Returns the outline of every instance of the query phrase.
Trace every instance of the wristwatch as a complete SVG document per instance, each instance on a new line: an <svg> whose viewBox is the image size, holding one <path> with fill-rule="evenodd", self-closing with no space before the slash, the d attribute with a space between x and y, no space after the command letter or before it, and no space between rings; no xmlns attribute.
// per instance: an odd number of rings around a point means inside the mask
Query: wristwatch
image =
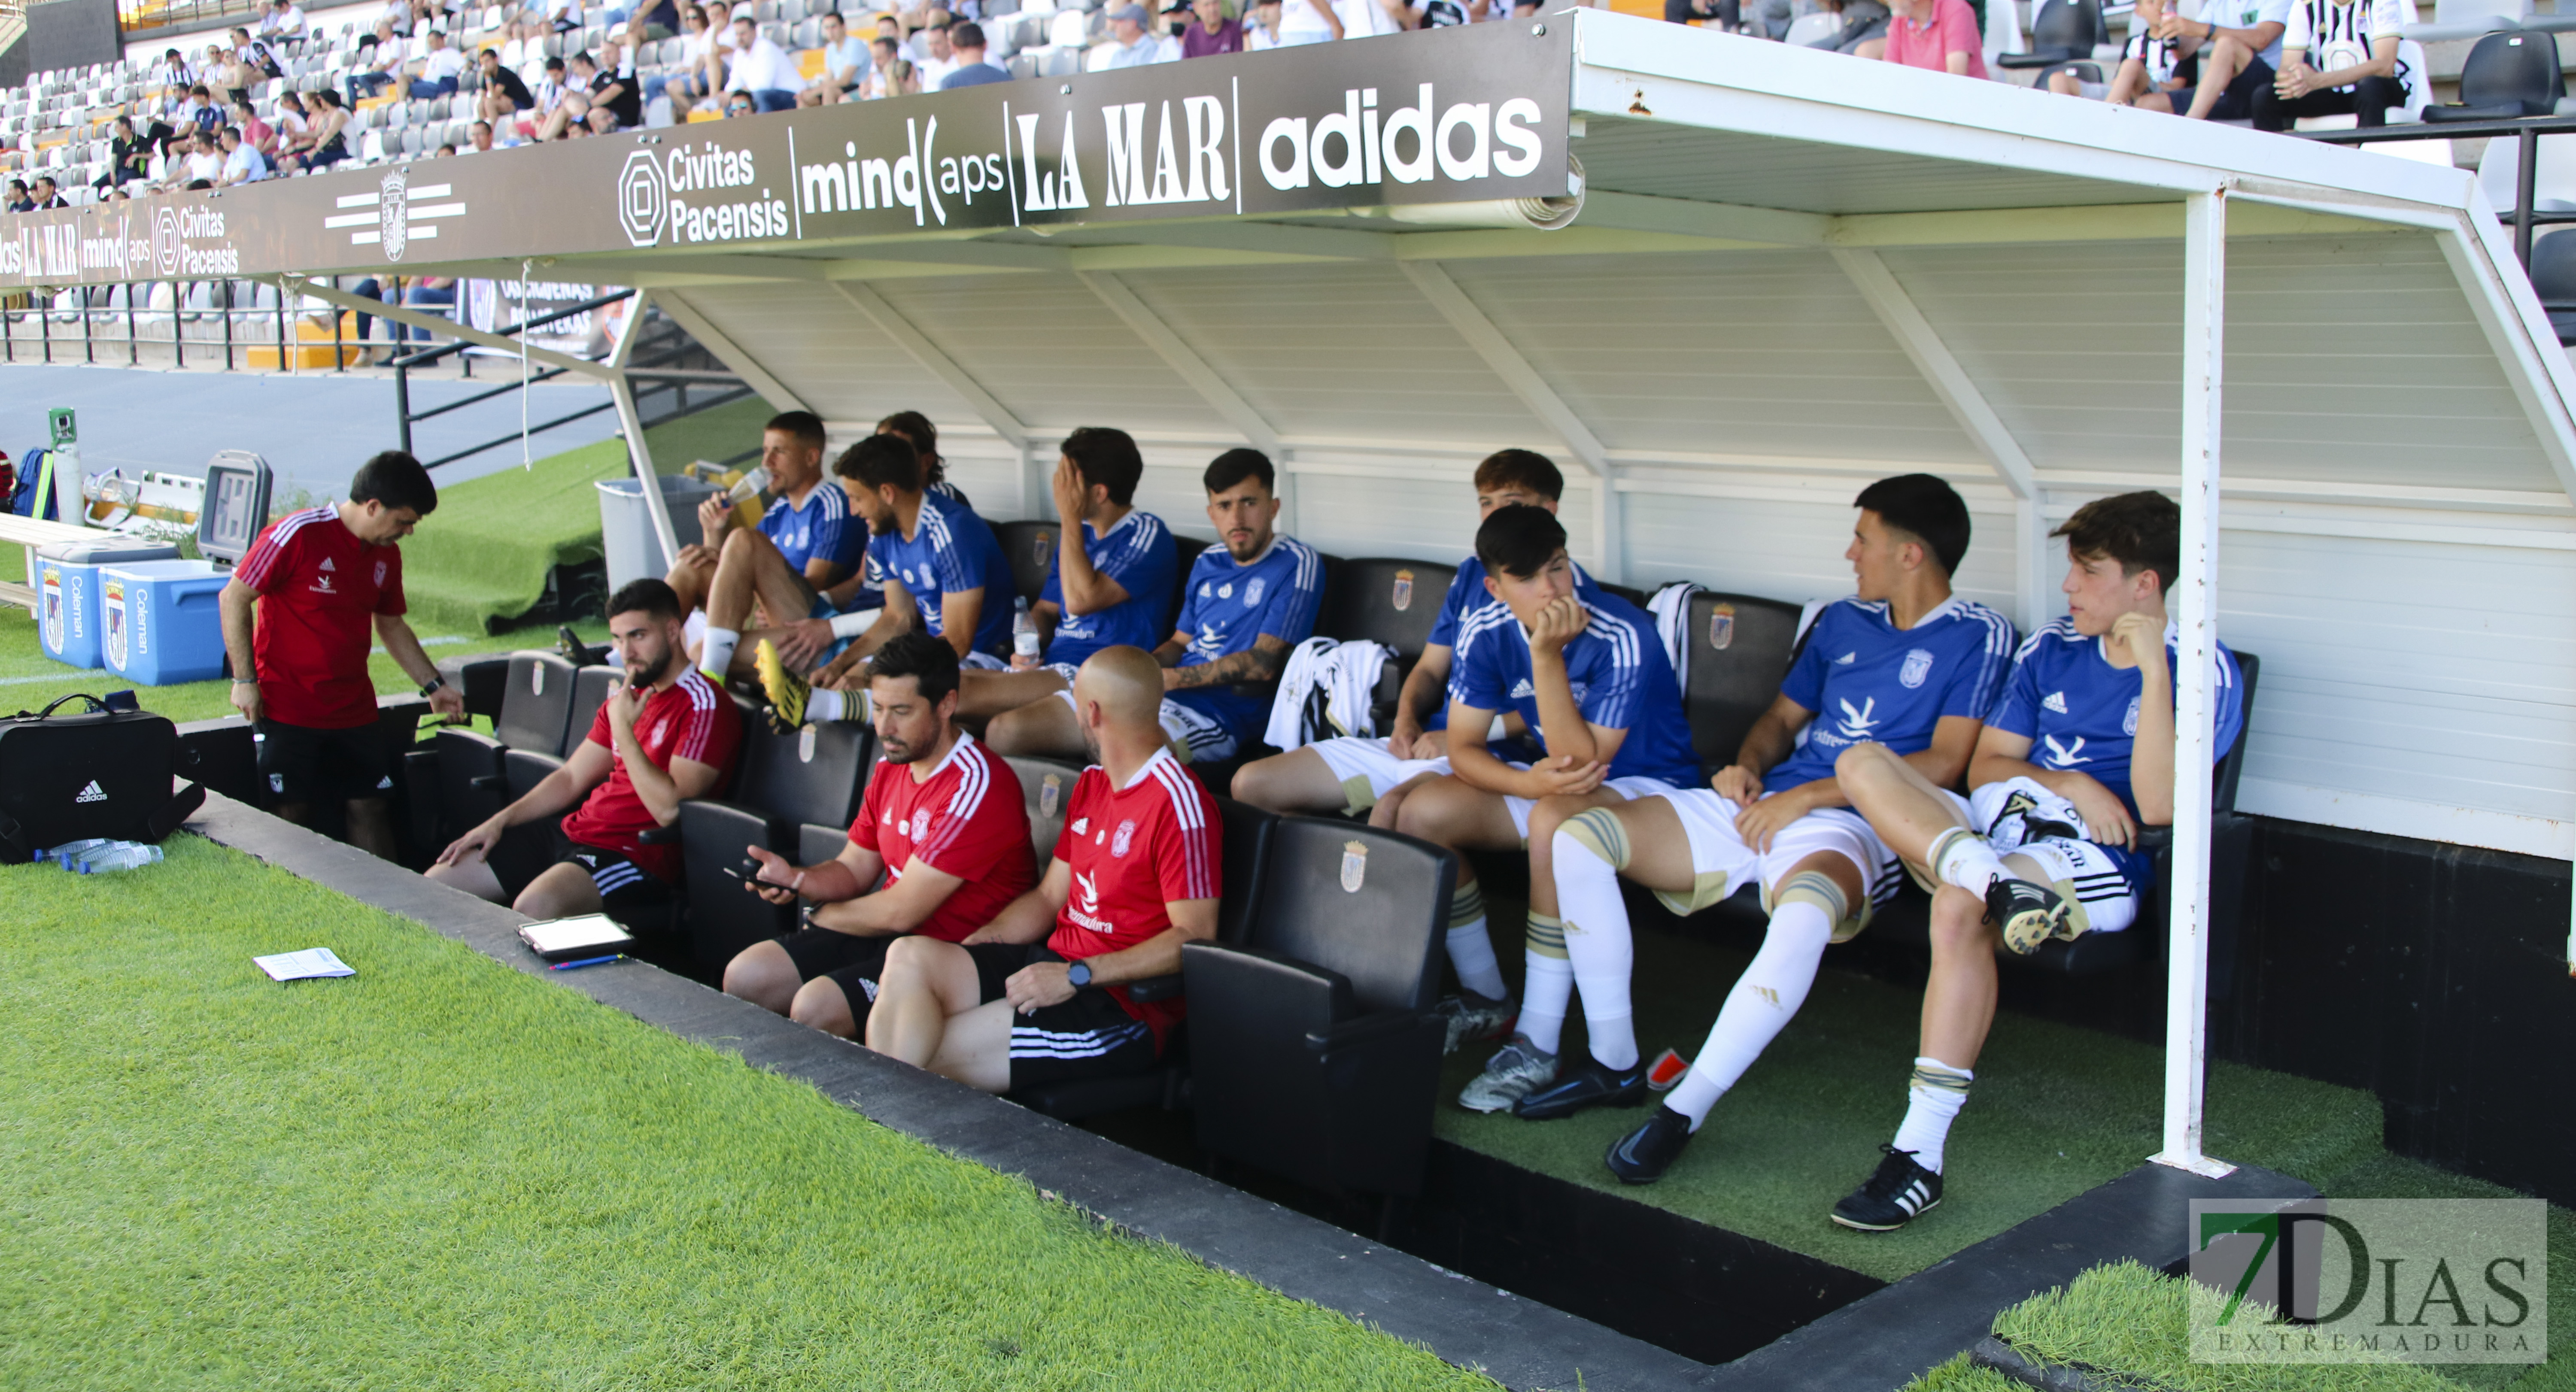
<svg viewBox="0 0 2576 1392"><path fill-rule="evenodd" d="M418 694L423 697L428 697L445 688L447 682L443 675L435 677L419 687Z"/></svg>
<svg viewBox="0 0 2576 1392"><path fill-rule="evenodd" d="M1076 961L1070 964L1067 977L1068 984L1078 989L1089 987L1092 983L1092 971L1087 961Z"/></svg>

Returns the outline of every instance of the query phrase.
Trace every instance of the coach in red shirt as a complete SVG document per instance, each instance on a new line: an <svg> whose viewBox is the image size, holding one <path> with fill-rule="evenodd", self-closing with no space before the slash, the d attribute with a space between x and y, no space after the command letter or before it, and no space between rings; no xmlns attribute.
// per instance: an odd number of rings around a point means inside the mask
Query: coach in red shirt
<svg viewBox="0 0 2576 1392"><path fill-rule="evenodd" d="M278 814L306 824L321 799L346 802L348 840L379 857L393 859L390 750L376 732L377 701L369 669L370 647L378 639L441 715L462 715L462 694L446 687L405 619L399 543L438 502L427 469L407 452L385 451L368 460L354 475L346 501L291 513L261 532L220 595L221 624L232 670L231 702L260 733L259 768L279 800Z"/></svg>
<svg viewBox="0 0 2576 1392"><path fill-rule="evenodd" d="M1153 1066L1185 1008L1180 998L1135 1002L1122 984L1179 971L1182 944L1215 936L1222 844L1215 801L1168 750L1158 717L1163 695L1163 669L1144 650L1120 645L1096 652L1078 670L1072 693L1086 745L1098 760L1075 784L1051 865L1042 883L959 944L916 935L893 943L866 1030L868 1047L994 1093L1064 1079L1138 1072Z"/></svg>
<svg viewBox="0 0 2576 1392"><path fill-rule="evenodd" d="M643 844L641 833L676 821L680 802L707 795L722 783L741 747L740 717L731 699L688 662L683 646L683 614L676 593L661 579L643 579L622 587L608 602L610 634L624 658L626 680L602 705L583 744L529 792L448 846L428 872L429 877L542 920L602 911L629 923L670 904L681 870L677 846ZM510 827L556 817L570 809L559 825L564 845L555 862L523 886L504 886L487 855Z"/></svg>
<svg viewBox="0 0 2576 1392"><path fill-rule="evenodd" d="M727 966L725 991L844 1038L860 1039L892 944L908 932L948 943L967 939L1037 883L1021 785L1009 764L955 725L959 664L957 652L946 640L913 630L890 640L874 654L870 671L873 722L882 752L846 844L835 860L797 867L757 845L745 848L763 866L757 881L744 887L779 905L801 896L814 904L799 932L745 949ZM889 883L870 894L882 873Z"/></svg>

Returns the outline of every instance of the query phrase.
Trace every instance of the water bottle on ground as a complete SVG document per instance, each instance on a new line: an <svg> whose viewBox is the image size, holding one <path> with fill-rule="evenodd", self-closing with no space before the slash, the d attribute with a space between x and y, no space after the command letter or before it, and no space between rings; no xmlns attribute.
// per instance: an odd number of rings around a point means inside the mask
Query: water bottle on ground
<svg viewBox="0 0 2576 1392"><path fill-rule="evenodd" d="M165 855L159 846L125 841L107 841L62 861L65 869L82 874L91 874L127 870L162 861Z"/></svg>
<svg viewBox="0 0 2576 1392"><path fill-rule="evenodd" d="M34 858L37 863L52 863L68 865L71 860L92 849L110 844L107 838L89 838L39 850Z"/></svg>

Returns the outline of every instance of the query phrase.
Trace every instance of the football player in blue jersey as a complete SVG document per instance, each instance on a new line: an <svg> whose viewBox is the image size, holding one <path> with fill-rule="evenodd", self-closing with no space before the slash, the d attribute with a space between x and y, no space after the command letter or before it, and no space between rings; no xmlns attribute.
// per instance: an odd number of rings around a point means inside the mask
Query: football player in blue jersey
<svg viewBox="0 0 2576 1392"><path fill-rule="evenodd" d="M1958 782L2009 668L2015 632L2004 616L1954 594L1952 579L1972 536L1967 507L1944 480L1919 473L1882 480L1862 491L1849 548L1857 593L1820 611L1771 708L1757 719L1731 762L1701 787L1603 810L1579 810L1552 827L1553 878L1575 971L1589 1003L1594 988L1624 990L1631 932L1617 881L1623 877L1652 889L1675 913L1692 913L1756 883L1770 916L1764 944L1729 993L1695 1062L1648 1123L1612 1146L1606 1163L1624 1182L1650 1183L1676 1159L1691 1135L1805 1001L1827 945L1853 937L1899 885L1899 860L1849 804L1833 762L1844 749L1875 740L1938 785ZM1531 1055L1488 1070L1500 1092L1517 1077L1546 1078L1554 1060Z"/></svg>
<svg viewBox="0 0 2576 1392"><path fill-rule="evenodd" d="M763 430L763 465L774 498L755 530L734 526L730 504L719 494L699 506L703 544L684 546L666 578L686 611L704 607L704 629L696 635L700 670L722 682L740 654L745 628L756 611L767 623L752 636L788 640L787 626L810 617L829 618L833 610L820 596L856 571L866 547L866 530L850 512L846 494L826 478L821 464L826 437L821 420L807 411L789 411L771 418Z"/></svg>
<svg viewBox="0 0 2576 1392"><path fill-rule="evenodd" d="M809 720L868 719L864 683L871 677L866 662L887 640L916 628L948 641L964 663L1000 668L1011 639L1013 610L999 600L1010 590L1011 571L989 526L970 509L933 489L917 449L901 433L883 430L852 445L831 466L872 534L867 561L869 578L884 594L883 610L829 619L829 663L810 686L776 645L764 639L754 657L773 725L790 731Z"/></svg>
<svg viewBox="0 0 2576 1392"><path fill-rule="evenodd" d="M1964 1103L1997 1003L1996 946L2026 956L2048 940L2130 928L2151 874L2137 832L2172 823L2175 785L2175 704L2180 638L2164 600L2179 565L2180 508L2159 492L2138 492L2091 501L2052 534L2067 541L2070 565L2062 586L2070 611L2021 644L2007 688L1977 743L1964 799L1877 744L1843 750L1835 767L1852 804L1919 876L1938 883L1932 914L1932 960L1905 1118L1871 1180L1834 1206L1832 1221L1859 1230L1892 1231L1941 1200L1947 1129ZM2234 657L2221 645L2216 652L2213 759L2224 758L2242 732L2242 678Z"/></svg>
<svg viewBox="0 0 2576 1392"><path fill-rule="evenodd" d="M1164 616L1177 575L1177 549L1172 535L1160 518L1132 506L1144 466L1132 437L1113 428L1080 427L1063 440L1050 487L1059 530L1057 557L1040 599L1031 611L1044 641L1043 659L1033 662L1014 656L1009 671L970 670L962 674L959 718L980 721L1070 692L1076 670L1087 657L1104 647L1127 645L1150 651L1168 632Z"/></svg>
<svg viewBox="0 0 2576 1392"><path fill-rule="evenodd" d="M1160 709L1161 725L1187 761L1223 760L1257 738L1268 712L1265 700L1235 690L1232 684L1276 681L1293 648L1311 634L1323 589L1322 557L1310 547L1273 529L1280 508L1272 463L1257 450L1235 449L1218 456L1203 473L1208 515L1221 543L1201 552L1192 570L1175 629L1152 654L1164 669L1165 696ZM986 732L988 745L1005 754L1081 755L1085 750L1069 687L1056 695L996 716Z"/></svg>
<svg viewBox="0 0 2576 1392"><path fill-rule="evenodd" d="M1395 812L1397 830L1458 850L1520 850L1541 844L1533 810L1547 800L1565 815L1666 794L1695 784L1699 773L1673 673L1651 617L1614 595L1588 599L1577 592L1563 528L1550 512L1526 506L1495 510L1478 530L1477 549L1490 599L1459 624L1450 689L1450 729L1488 730L1497 714L1515 714L1542 746L1538 759L1507 760L1481 740L1460 739L1450 745L1452 772L1407 788ZM1533 861L1527 956L1530 972L1519 1014L1520 1030L1498 1055L1544 1058L1552 1081L1557 1037L1574 983L1541 856ZM1576 1077L1600 1095L1557 1098L1568 1110L1626 1089L1645 1095L1632 1035L1623 1053L1618 1041L1626 1019L1624 971L1614 1021L1585 993L1594 1058ZM1530 1087L1493 1102L1487 1078L1478 1078L1461 1102L1482 1111L1509 1105ZM1457 898L1478 898L1473 867L1461 856ZM1481 912L1466 929L1486 941Z"/></svg>

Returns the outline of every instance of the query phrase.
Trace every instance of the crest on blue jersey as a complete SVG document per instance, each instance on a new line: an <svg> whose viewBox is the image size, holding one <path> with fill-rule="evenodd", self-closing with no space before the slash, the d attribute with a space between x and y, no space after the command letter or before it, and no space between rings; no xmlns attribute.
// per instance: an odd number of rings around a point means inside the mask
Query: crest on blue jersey
<svg viewBox="0 0 2576 1392"><path fill-rule="evenodd" d="M1257 576L1248 581L1243 603L1247 609L1258 605L1266 587L1266 578Z"/></svg>
<svg viewBox="0 0 2576 1392"><path fill-rule="evenodd" d="M1909 652L1905 658L1899 676L1900 684L1909 689L1920 688L1928 677L1935 661L1934 655L1926 649L1917 648Z"/></svg>
<svg viewBox="0 0 2576 1392"><path fill-rule="evenodd" d="M2123 734L2133 737L2136 735L2139 725L2142 697L2133 696L2124 715L2123 724Z"/></svg>

